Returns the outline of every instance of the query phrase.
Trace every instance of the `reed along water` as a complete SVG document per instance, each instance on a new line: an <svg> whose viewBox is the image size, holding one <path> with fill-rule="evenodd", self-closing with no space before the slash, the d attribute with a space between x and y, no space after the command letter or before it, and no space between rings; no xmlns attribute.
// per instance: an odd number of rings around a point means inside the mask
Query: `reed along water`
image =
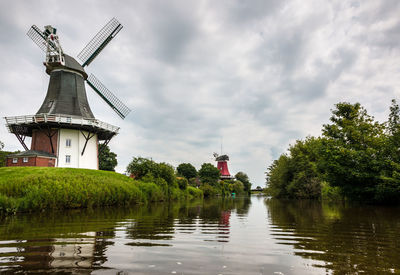
<svg viewBox="0 0 400 275"><path fill-rule="evenodd" d="M360 273L375 274L400 273L400 207L354 206L332 205L310 201L286 201L274 200L261 196L247 198L212 199L199 201L163 203L127 208L104 208L25 214L3 217L0 224L0 272L11 273L25 273L102 274L356 274Z"/></svg>

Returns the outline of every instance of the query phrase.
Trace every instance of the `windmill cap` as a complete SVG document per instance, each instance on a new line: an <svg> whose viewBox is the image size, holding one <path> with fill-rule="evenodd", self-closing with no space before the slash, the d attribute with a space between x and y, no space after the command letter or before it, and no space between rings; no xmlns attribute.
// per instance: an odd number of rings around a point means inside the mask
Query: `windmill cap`
<svg viewBox="0 0 400 275"><path fill-rule="evenodd" d="M83 67L72 57L64 53L65 65L57 64L59 65L54 66L51 64L45 64L46 68L46 73L50 75L53 70L58 69L68 69L74 71L75 71L81 74L85 80L86 80L88 76Z"/></svg>

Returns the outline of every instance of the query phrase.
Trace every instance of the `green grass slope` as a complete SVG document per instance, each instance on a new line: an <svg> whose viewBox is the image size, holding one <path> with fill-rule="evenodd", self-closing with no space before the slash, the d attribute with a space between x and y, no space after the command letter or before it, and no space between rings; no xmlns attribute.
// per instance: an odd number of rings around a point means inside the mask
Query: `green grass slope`
<svg viewBox="0 0 400 275"><path fill-rule="evenodd" d="M168 199L166 190L165 190L153 183L142 183L120 174L113 172L83 169L67 168L23 167L2 167L0 170L0 212L35 211L45 209L58 209L113 205L124 205L135 204L150 201L159 201ZM182 197L190 197L189 191L185 190Z"/></svg>

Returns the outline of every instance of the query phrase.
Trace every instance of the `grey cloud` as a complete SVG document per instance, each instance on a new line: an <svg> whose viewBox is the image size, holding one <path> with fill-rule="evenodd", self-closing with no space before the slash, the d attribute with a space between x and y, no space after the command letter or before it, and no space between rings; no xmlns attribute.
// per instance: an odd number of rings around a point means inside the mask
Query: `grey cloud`
<svg viewBox="0 0 400 275"><path fill-rule="evenodd" d="M325 62L321 60L317 60L315 63L319 73L317 75L310 78L304 78L296 79L296 78L289 80L290 86L289 90L293 93L292 96L298 100L308 101L312 99L316 99L323 96L329 84L335 81L340 75L351 67L355 62L357 57L357 53L351 50L345 49L338 49L333 55L334 59L333 63Z"/></svg>
<svg viewBox="0 0 400 275"><path fill-rule="evenodd" d="M257 185L263 185L265 168L287 148L288 144L309 134L318 134L319 127L329 119L329 108L339 101L358 99L364 90L368 90L368 96L362 97L367 105L374 106L369 113L381 115L386 110L398 86L398 72L384 65L399 61L396 42L399 35L399 2L353 1L326 1L316 5L293 1L208 1L196 2L174 1L66 1L62 2L36 1L7 1L0 2L0 31L6 38L0 44L0 59L7 69L0 72L0 116L19 115L35 112L44 98L48 80L42 65L44 55L25 35L32 23L41 26L51 24L58 28L65 51L75 56L97 31L114 15L125 27L89 68L105 85L134 110L125 121L121 120L87 87L90 104L97 118L121 127L121 133L109 145L117 152L119 160L118 170L123 171L133 156L141 155L177 165L181 162L191 162L199 168L202 162L212 162L212 151L219 151L221 136L224 141L224 151L230 153L232 174L240 170L249 173L250 179ZM8 150L18 148L18 141L2 127L0 131L0 140L5 141ZM383 27L377 33L370 30L378 25ZM366 64L379 64L379 70Z"/></svg>
<svg viewBox="0 0 400 275"><path fill-rule="evenodd" d="M236 25L245 25L250 22L257 22L262 19L277 11L281 7L285 4L285 1L273 0L267 1L261 0L249 1L237 0L232 1L219 1L219 12L225 15L229 19L229 23ZM211 4L209 8L212 8Z"/></svg>
<svg viewBox="0 0 400 275"><path fill-rule="evenodd" d="M157 57L165 62L174 64L174 63L179 61L181 56L184 54L191 41L196 37L198 31L196 21L196 16L193 16L193 10L191 6L186 4L186 5L179 2L161 2L149 4L148 10L151 19L147 21L149 22L148 30L154 40L154 44L157 56Z"/></svg>
<svg viewBox="0 0 400 275"><path fill-rule="evenodd" d="M398 51L400 47L399 45L400 37L400 19L399 19L396 24L384 31L377 35L373 41L370 41L377 45L381 48L385 48L389 50L393 50L394 49Z"/></svg>
<svg viewBox="0 0 400 275"><path fill-rule="evenodd" d="M353 5L355 7L360 10L360 13L353 18L360 23L363 24L368 24L366 25L372 24L386 20L388 18L396 18L396 15L398 15L398 11L400 7L400 2L396 0L384 0L386 1L369 2L363 1L359 1L357 6ZM372 8L368 8L368 6L372 6Z"/></svg>

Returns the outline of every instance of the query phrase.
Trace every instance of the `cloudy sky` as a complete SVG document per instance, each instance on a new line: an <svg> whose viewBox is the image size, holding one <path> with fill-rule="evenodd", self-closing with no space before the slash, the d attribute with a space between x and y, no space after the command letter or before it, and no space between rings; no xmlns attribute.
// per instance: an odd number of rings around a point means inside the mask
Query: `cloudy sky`
<svg viewBox="0 0 400 275"><path fill-rule="evenodd" d="M92 111L98 119L121 127L120 134L111 141L110 148L118 154L118 171L122 173L133 156L151 157L155 160L167 162L175 166L183 162L190 162L198 168L205 162L213 163L212 152L221 152L221 140L223 145L223 153L230 155L230 172L246 171L254 185L264 185L266 167L294 141L310 135L320 135L322 124L327 123L334 104L340 101L359 102L379 121L386 121L391 98L399 98L400 80L400 0L323 1L283 0L170 1L14 1L2 0L0 4L0 117L35 114L45 97L49 78L44 71L44 54L25 34L33 23L41 28L50 24L57 28L64 51L75 57L104 24L115 16L125 27L87 70L95 75L134 111L123 121L87 86L87 91ZM7 150L23 149L17 140L3 125L0 129L0 140L4 142Z"/></svg>

